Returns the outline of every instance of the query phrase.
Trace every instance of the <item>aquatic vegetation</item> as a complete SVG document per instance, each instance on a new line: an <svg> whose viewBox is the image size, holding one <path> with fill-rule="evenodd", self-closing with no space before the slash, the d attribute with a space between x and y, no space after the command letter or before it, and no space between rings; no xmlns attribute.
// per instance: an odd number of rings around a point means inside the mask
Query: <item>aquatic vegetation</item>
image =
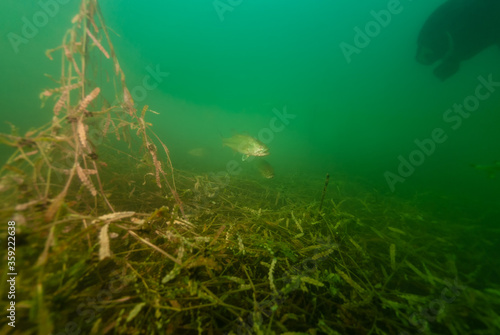
<svg viewBox="0 0 500 335"><path fill-rule="evenodd" d="M234 175L229 183L174 169L166 146L150 129L148 105L136 110L95 0L85 0L65 37L63 46L49 52L61 51L62 71L59 87L43 91L42 100L55 106L51 123L20 136L14 126L11 134L1 135L0 141L16 150L0 171L1 215L16 221L17 312L18 328L3 324L1 333L26 334L57 334L70 331L91 334L395 334L424 331L440 334L492 334L499 331L498 260L492 258L490 269L467 268L456 251L456 245L469 243L459 223L441 221L412 203L380 194L333 174L324 181L306 177L282 177L277 187ZM111 70L113 85L99 82L90 70L97 64ZM474 245L476 258L489 254L494 241L485 235L482 243ZM484 290L474 286L478 277L484 282Z"/></svg>

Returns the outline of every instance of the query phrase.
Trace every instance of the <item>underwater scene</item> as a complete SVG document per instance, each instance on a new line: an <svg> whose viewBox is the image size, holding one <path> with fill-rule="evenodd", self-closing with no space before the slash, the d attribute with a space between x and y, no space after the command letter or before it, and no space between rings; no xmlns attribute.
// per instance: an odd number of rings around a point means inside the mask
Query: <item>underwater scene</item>
<svg viewBox="0 0 500 335"><path fill-rule="evenodd" d="M0 242L0 335L154 334L207 335L480 334L500 334L500 0L375 0L371 1L197 0L186 1L44 0L25 2L5 0L0 3L0 75Z"/></svg>

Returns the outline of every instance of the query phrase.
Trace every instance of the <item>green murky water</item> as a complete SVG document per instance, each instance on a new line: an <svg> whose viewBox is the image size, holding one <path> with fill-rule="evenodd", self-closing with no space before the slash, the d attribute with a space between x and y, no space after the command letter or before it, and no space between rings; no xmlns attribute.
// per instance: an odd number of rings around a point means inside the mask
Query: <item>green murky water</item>
<svg viewBox="0 0 500 335"><path fill-rule="evenodd" d="M325 173L341 175L381 194L406 199L444 221L461 222L464 230L450 252L457 254L457 267L474 268L466 262L477 262L478 268L497 266L489 262L499 250L500 178L471 165L494 165L500 158L500 83L499 49L493 45L460 65L459 72L442 82L433 75L433 67L416 62L417 38L423 23L438 5L433 1L373 1L366 3L347 1L219 1L168 1L142 2L102 1L101 8L132 95L139 106L146 104L160 114L149 117L156 132L169 148L174 167L191 173L208 175L228 173L238 178L255 180L272 190L284 184L293 189L293 179L308 180L318 186L313 196L320 196ZM2 120L0 131L9 132L11 123L19 127L22 132L52 120L51 106L40 108L39 93L55 84L43 74L59 75L60 65L44 56L45 50L58 46L80 4L75 0L26 4L8 0L0 5L1 63L0 104ZM228 137L235 133L245 133L259 139L269 147L270 154L266 159L275 169L275 178L262 180L249 163L241 161L241 155L222 145L221 137ZM468 256L460 263L461 255L469 255L487 239L487 253ZM7 147L0 147L0 156L4 161L11 152ZM498 271L483 273L492 282ZM106 82L108 73L102 71L99 85ZM429 225L416 226L411 229L429 230Z"/></svg>

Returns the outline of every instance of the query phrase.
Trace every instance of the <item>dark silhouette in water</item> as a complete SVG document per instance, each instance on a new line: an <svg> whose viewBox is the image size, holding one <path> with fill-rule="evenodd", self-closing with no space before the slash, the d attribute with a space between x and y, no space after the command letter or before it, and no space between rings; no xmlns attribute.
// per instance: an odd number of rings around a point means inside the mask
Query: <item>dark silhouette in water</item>
<svg viewBox="0 0 500 335"><path fill-rule="evenodd" d="M441 60L440 64L435 68L434 73L439 79L445 80L457 72L461 62L471 58L489 46L496 44L500 46L500 0L448 0L434 11L425 22L420 32L418 39L417 61L422 64L429 65Z"/></svg>

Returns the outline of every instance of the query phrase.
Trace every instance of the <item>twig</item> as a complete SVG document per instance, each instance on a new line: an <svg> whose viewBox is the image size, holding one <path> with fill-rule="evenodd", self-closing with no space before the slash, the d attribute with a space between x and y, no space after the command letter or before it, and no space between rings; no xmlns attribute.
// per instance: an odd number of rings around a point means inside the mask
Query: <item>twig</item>
<svg viewBox="0 0 500 335"><path fill-rule="evenodd" d="M182 266L182 262L179 260L175 258L163 250L159 248L153 244L137 235L136 233L130 230L127 232L141 242L147 245L165 256L171 260L175 263Z"/></svg>

